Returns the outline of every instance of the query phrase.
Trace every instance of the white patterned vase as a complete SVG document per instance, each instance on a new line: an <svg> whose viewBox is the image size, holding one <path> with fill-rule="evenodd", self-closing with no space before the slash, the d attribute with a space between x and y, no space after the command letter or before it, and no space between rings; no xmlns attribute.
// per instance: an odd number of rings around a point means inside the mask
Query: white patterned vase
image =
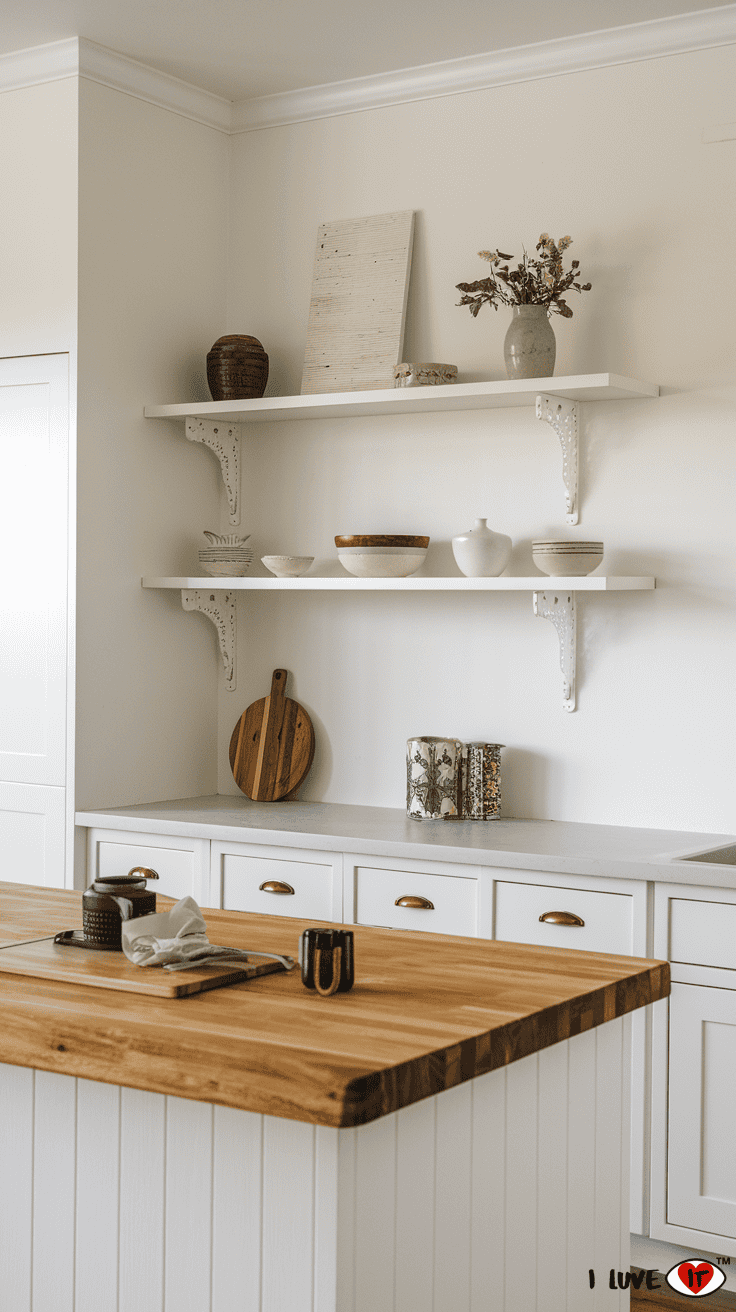
<svg viewBox="0 0 736 1312"><path fill-rule="evenodd" d="M459 740L431 737L420 737L407 740L407 816L417 820L446 818L459 815L460 807L459 782L462 744Z"/></svg>

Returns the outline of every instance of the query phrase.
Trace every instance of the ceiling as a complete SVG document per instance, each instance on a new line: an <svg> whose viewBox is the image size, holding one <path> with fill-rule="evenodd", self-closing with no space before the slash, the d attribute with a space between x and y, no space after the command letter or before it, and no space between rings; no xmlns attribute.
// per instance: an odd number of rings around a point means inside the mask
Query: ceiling
<svg viewBox="0 0 736 1312"><path fill-rule="evenodd" d="M714 7L696 0L467 0L451 6L444 0L269 0L111 0L35 0L30 4L0 0L0 54L79 35L228 99L239 100L565 37Z"/></svg>

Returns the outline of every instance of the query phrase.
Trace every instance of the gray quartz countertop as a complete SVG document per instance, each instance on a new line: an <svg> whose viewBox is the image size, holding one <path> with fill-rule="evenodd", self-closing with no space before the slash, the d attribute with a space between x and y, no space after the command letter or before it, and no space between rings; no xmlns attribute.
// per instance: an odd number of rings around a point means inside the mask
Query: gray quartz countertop
<svg viewBox="0 0 736 1312"><path fill-rule="evenodd" d="M734 835L510 818L490 822L410 820L402 809L297 801L258 803L227 795L215 795L77 812L76 825L134 832L349 853L394 859L431 860L503 868L619 878L656 880L721 887L736 887L736 866L683 860L685 856L735 844Z"/></svg>

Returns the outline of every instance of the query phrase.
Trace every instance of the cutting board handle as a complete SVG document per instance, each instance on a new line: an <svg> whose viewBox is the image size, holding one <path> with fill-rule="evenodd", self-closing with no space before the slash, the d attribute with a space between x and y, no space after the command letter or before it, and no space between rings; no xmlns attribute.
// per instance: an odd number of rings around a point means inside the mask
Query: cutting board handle
<svg viewBox="0 0 736 1312"><path fill-rule="evenodd" d="M284 669L275 669L272 675L272 681L270 697L283 698L285 695L285 691L288 671Z"/></svg>

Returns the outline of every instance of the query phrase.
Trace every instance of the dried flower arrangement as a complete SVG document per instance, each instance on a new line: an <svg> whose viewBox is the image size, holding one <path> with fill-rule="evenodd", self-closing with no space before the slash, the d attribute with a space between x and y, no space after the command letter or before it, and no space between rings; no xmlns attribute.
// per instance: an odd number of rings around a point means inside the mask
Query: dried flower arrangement
<svg viewBox="0 0 736 1312"><path fill-rule="evenodd" d="M484 302L498 309L499 304L511 306L525 304L546 305L548 314L555 313L567 318L572 317L573 311L562 298L570 289L579 292L591 290L592 283L580 284L579 261L574 259L568 272L563 271L562 255L572 243L572 237L562 237L557 243L544 232L535 246L540 258L531 258L524 249L523 258L513 270L508 263L514 257L498 251L479 251L479 256L491 265L489 277L475 282L458 284L457 289L464 293L458 305L467 305L475 318Z"/></svg>

